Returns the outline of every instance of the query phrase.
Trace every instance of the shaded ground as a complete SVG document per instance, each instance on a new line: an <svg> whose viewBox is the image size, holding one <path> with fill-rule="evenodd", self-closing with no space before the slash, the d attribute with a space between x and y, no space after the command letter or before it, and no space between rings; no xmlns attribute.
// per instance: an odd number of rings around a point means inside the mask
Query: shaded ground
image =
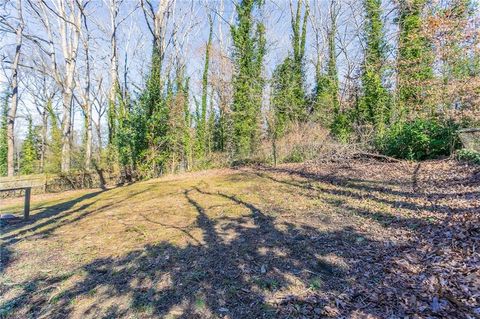
<svg viewBox="0 0 480 319"><path fill-rule="evenodd" d="M153 180L115 189L80 191L33 199L32 221L1 227L0 317L15 318L309 318L333 317L356 318L425 318L429 317L480 318L480 252L480 170L453 162L439 161L419 164L366 162L294 165L211 171ZM0 211L21 213L20 199L1 205Z"/></svg>

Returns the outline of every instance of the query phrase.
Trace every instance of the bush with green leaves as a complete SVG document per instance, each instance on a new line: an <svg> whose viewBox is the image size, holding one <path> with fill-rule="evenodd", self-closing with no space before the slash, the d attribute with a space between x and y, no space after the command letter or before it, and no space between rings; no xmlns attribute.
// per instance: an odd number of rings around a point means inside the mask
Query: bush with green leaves
<svg viewBox="0 0 480 319"><path fill-rule="evenodd" d="M458 150L456 154L458 160L475 164L480 165L480 152L478 152L474 150L466 149L460 149L462 150Z"/></svg>
<svg viewBox="0 0 480 319"><path fill-rule="evenodd" d="M352 116L352 112L342 112L344 113L339 113L335 118L333 122L331 127L331 131L336 138L341 142L343 143L347 143L352 133L352 121L353 123Z"/></svg>
<svg viewBox="0 0 480 319"><path fill-rule="evenodd" d="M452 121L435 119L423 119L419 118L409 122L398 123L389 128L381 138L379 138L378 147L381 152L386 155L402 159L415 160L422 160L436 158L440 156L447 156L460 146L457 134L458 125Z"/></svg>

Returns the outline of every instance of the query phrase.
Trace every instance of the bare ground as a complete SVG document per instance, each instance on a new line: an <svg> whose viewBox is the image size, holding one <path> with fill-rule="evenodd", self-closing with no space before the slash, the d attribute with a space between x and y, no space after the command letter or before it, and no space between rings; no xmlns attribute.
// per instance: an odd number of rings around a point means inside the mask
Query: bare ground
<svg viewBox="0 0 480 319"><path fill-rule="evenodd" d="M316 163L210 171L152 180L109 190L84 190L33 198L32 219L28 222L1 227L0 317L11 318L233 318L480 318L480 169L449 161L385 163L373 161L357 161L348 163ZM2 202L0 211L21 213L21 201L17 199Z"/></svg>

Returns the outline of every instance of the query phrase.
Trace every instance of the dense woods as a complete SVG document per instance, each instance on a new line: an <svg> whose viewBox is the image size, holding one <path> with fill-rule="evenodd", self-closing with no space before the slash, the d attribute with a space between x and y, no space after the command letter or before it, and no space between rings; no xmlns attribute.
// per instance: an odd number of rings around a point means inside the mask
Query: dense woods
<svg viewBox="0 0 480 319"><path fill-rule="evenodd" d="M456 133L459 128L478 126L480 119L480 17L477 2L472 0L361 0L309 0L272 2L260 0L225 1L130 1L17 0L0 2L1 64L0 175L8 175L103 170L118 172L128 179L154 177L167 173L227 165L251 160L268 162L304 160L306 148L290 148L296 152L279 158L277 152L295 134L310 129L312 140L327 132L322 138L339 144L353 144L367 151L414 160L449 155L459 146Z"/></svg>

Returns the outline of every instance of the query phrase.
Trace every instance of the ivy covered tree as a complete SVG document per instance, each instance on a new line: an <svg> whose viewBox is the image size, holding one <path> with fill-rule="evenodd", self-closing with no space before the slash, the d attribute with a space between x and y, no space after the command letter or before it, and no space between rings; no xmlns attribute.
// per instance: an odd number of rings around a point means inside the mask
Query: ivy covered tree
<svg viewBox="0 0 480 319"><path fill-rule="evenodd" d="M253 13L255 7L260 8L263 4L263 0L243 0L238 4L236 4L237 18L237 24L231 27L231 32L233 40L233 49L234 73L232 81L233 89L233 103L232 107L233 125L233 139L235 150L235 154L237 158L247 158L255 151L259 143L260 133L261 111L264 83L262 75L265 52L265 27L260 21L256 21Z"/></svg>
<svg viewBox="0 0 480 319"><path fill-rule="evenodd" d="M114 79L114 83L112 83L112 96L108 99L107 115L108 137L108 144L110 145L115 142L118 120L117 107L117 103L121 103L116 99L118 96L118 92L122 91L121 90L118 80Z"/></svg>
<svg viewBox="0 0 480 319"><path fill-rule="evenodd" d="M5 94L2 98L1 104L0 123L0 176L7 176L7 154L8 150L7 141L7 125L8 103L8 94Z"/></svg>
<svg viewBox="0 0 480 319"><path fill-rule="evenodd" d="M51 100L49 100L46 107L49 115L50 125L50 132L47 144L47 148L46 161L47 164L45 168L45 172L50 173L59 173L61 170L61 163L62 141L62 133L58 118L54 111Z"/></svg>
<svg viewBox="0 0 480 319"><path fill-rule="evenodd" d="M275 68L272 78L272 100L271 104L274 110L275 118L275 136L278 137L282 136L285 132L287 125L299 115L296 111L299 101L297 100L295 84L295 76L293 70L294 69L293 65L294 63L292 58L289 55L283 62Z"/></svg>
<svg viewBox="0 0 480 319"><path fill-rule="evenodd" d="M475 86L475 70L478 72L479 61L478 56L478 31L474 22L476 18L474 13L478 12L478 5L471 0L452 0L444 2L438 2L428 8L431 10L428 23L429 31L428 35L433 47L436 59L434 64L438 66L438 71L440 75L438 79L440 89L434 90L437 95L437 106L443 106L444 110L452 109L454 107L458 107L473 106L469 99L475 95L466 88L471 85ZM460 98L465 95L467 98Z"/></svg>
<svg viewBox="0 0 480 319"><path fill-rule="evenodd" d="M331 111L331 101L330 82L327 73L322 69L324 68L320 68L315 74L315 85L313 94L312 113L312 117L317 121L323 125L326 126L330 126L333 120L333 115Z"/></svg>
<svg viewBox="0 0 480 319"><path fill-rule="evenodd" d="M340 104L338 95L339 93L339 84L337 64L336 42L335 39L337 32L337 14L332 8L330 28L328 32L328 56L327 73L328 87L330 91L330 100L331 106L334 116L338 116L340 109Z"/></svg>
<svg viewBox="0 0 480 319"><path fill-rule="evenodd" d="M223 103L221 95L217 98L218 103L217 112L213 112L211 119L213 122L213 130L212 134L213 142L213 147L214 151L232 153L232 129L232 119L230 109L228 104Z"/></svg>
<svg viewBox="0 0 480 319"><path fill-rule="evenodd" d="M389 119L389 104L390 100L388 92L384 85L383 81L385 72L386 48L384 33L384 28L381 15L381 0L364 0L364 8L366 17L365 28L365 40L366 44L364 60L362 72L362 82L363 94L359 104L357 117L360 123L373 125L380 134L383 131Z"/></svg>
<svg viewBox="0 0 480 319"><path fill-rule="evenodd" d="M211 94L210 99L208 116L207 121L207 128L208 126L207 135L207 149L209 153L215 150L215 145L216 143L214 139L215 139L215 135L216 115L214 107L213 98L213 94Z"/></svg>
<svg viewBox="0 0 480 319"><path fill-rule="evenodd" d="M118 104L117 109L116 117L114 141L116 145L116 150L118 157L118 162L123 174L127 181L131 181L133 172L136 168L136 164L137 160L141 159L141 152L143 148L137 146L142 146L143 139L139 135L145 133L144 126L143 117L137 114L141 111L138 109L134 110L132 106L133 102L128 91L122 92L118 89L116 93L117 95L116 100Z"/></svg>
<svg viewBox="0 0 480 319"><path fill-rule="evenodd" d="M30 174L36 173L38 168L38 164L39 154L38 150L39 140L32 123L32 119L28 117L28 129L26 137L22 145L20 157L20 173L25 175Z"/></svg>
<svg viewBox="0 0 480 319"><path fill-rule="evenodd" d="M202 77L202 89L201 104L201 108L198 113L198 120L196 130L197 135L196 140L197 155L200 157L204 157L208 151L208 137L210 133L209 128L207 117L208 89L208 79L210 59L210 53L212 41L213 33L213 20L209 14L209 33L208 40L206 44L205 55L204 67Z"/></svg>
<svg viewBox="0 0 480 319"><path fill-rule="evenodd" d="M136 125L138 141L136 146L139 150L140 159L142 168L142 174L149 176L159 176L164 170L168 156L167 145L167 140L168 120L169 112L166 99L163 90L163 84L161 72L162 68L162 57L156 45L153 46L152 57L150 72L146 84L146 88L142 93L139 102L140 112L137 112Z"/></svg>
<svg viewBox="0 0 480 319"><path fill-rule="evenodd" d="M189 98L190 84L190 80L187 76L183 81L177 81L181 86L181 90L178 90L182 97L181 104L183 107L183 155L184 167L186 171L192 168L194 159L194 132L192 128L192 115L190 111L190 102Z"/></svg>
<svg viewBox="0 0 480 319"><path fill-rule="evenodd" d="M291 21L292 31L292 51L281 64L277 66L274 72L272 80L272 105L275 111L276 136L281 136L290 122L296 122L305 120L307 113L306 103L304 59L307 27L308 9L308 2L305 6L305 11L302 19L302 5L303 1L299 1L295 11L291 7L292 15Z"/></svg>
<svg viewBox="0 0 480 319"><path fill-rule="evenodd" d="M317 118L325 127L335 128L341 116L340 112L339 89L339 83L337 65L337 60L336 39L337 31L338 5L336 0L331 0L330 4L329 13L330 19L327 32L327 63L324 70L318 67L316 72L313 109L315 118Z"/></svg>
<svg viewBox="0 0 480 319"><path fill-rule="evenodd" d="M433 79L433 70L432 66L433 60L432 47L424 31L424 13L427 2L426 0L400 0L398 23L400 31L398 46L397 77L397 102L398 113L397 118L401 120L407 118L414 116L425 111L427 98L430 88L429 82Z"/></svg>
<svg viewBox="0 0 480 319"><path fill-rule="evenodd" d="M177 65L173 83L168 83L167 104L169 111L167 135L166 137L167 145L169 170L173 173L179 170L185 170L190 166L191 154L191 137L189 134L190 115L188 109L188 84L189 80L184 76L184 65Z"/></svg>

